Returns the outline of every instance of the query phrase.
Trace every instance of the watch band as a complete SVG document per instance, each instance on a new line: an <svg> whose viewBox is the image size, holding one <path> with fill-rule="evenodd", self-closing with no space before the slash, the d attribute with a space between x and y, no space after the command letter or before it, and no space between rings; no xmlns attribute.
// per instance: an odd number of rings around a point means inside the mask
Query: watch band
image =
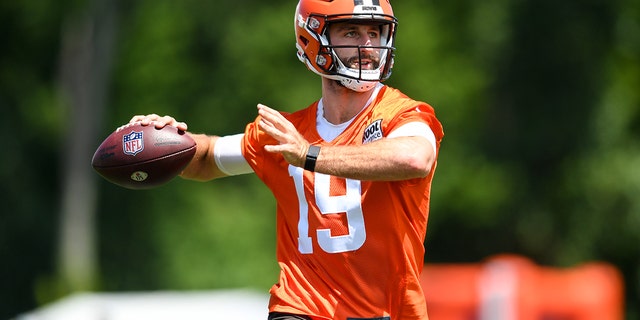
<svg viewBox="0 0 640 320"><path fill-rule="evenodd" d="M304 169L309 171L314 172L317 159L320 151L320 146L310 145L306 155L306 159L304 165Z"/></svg>

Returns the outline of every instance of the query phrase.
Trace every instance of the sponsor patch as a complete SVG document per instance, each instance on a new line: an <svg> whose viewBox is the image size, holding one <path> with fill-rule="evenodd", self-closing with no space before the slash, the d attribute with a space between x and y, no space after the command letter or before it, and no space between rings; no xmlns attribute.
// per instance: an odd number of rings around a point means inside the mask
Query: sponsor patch
<svg viewBox="0 0 640 320"><path fill-rule="evenodd" d="M365 128L363 135L363 139L362 143L364 144L372 142L381 139L383 136L382 128L381 125L382 119L377 119L379 120L376 120Z"/></svg>
<svg viewBox="0 0 640 320"><path fill-rule="evenodd" d="M123 136L123 140L122 145L124 154L135 156L135 155L144 150L144 145L143 134L142 130L141 132L132 131L132 132L128 134Z"/></svg>

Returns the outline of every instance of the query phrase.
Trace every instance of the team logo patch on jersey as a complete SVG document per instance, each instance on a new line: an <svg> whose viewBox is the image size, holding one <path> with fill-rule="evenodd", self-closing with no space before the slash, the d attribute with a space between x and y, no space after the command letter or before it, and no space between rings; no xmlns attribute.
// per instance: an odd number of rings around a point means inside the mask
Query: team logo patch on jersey
<svg viewBox="0 0 640 320"><path fill-rule="evenodd" d="M366 127L363 134L363 139L362 143L364 144L378 140L382 138L383 136L382 127L381 125L382 119L378 119Z"/></svg>
<svg viewBox="0 0 640 320"><path fill-rule="evenodd" d="M144 150L143 132L132 131L131 133L123 136L123 140L122 145L124 154L135 156L135 155Z"/></svg>

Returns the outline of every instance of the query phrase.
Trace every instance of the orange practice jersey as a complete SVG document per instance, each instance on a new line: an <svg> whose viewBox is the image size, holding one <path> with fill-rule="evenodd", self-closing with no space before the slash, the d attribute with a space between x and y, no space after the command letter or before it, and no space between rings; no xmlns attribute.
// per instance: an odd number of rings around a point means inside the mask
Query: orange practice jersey
<svg viewBox="0 0 640 320"><path fill-rule="evenodd" d="M401 320L423 320L428 319L424 295L419 280L424 258L424 242L428 217L430 189L435 163L429 177L395 182L351 180L308 171L288 164L280 154L266 152L263 146L278 143L258 128L258 119L247 126L243 143L244 156L259 177L272 191L277 202L277 259L281 268L280 281L271 288L270 311L309 315L316 319L332 319L367 318ZM310 143L321 146L338 145L361 145L387 136L392 130L410 122L426 122L435 134L438 150L443 134L442 128L431 107L425 103L412 100L396 89L384 86L374 101L333 141L327 142L320 137L316 129L317 101L307 108L285 116Z"/></svg>

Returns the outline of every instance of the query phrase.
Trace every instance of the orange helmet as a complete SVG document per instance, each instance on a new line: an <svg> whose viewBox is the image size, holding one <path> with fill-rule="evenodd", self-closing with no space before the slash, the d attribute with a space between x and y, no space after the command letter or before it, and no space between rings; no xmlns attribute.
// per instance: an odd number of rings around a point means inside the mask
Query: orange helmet
<svg viewBox="0 0 640 320"><path fill-rule="evenodd" d="M297 6L294 22L296 39L297 56L310 70L323 77L336 80L346 87L359 92L366 91L374 87L376 83L386 80L391 74L395 49L393 45L397 26L397 20L394 16L389 0L300 0ZM372 70L364 70L360 65L357 69L346 66L338 57L328 35L328 26L337 22L350 22L368 24L379 24L381 28L381 45L370 47L380 52L378 66ZM364 46L352 46L359 49Z"/></svg>

